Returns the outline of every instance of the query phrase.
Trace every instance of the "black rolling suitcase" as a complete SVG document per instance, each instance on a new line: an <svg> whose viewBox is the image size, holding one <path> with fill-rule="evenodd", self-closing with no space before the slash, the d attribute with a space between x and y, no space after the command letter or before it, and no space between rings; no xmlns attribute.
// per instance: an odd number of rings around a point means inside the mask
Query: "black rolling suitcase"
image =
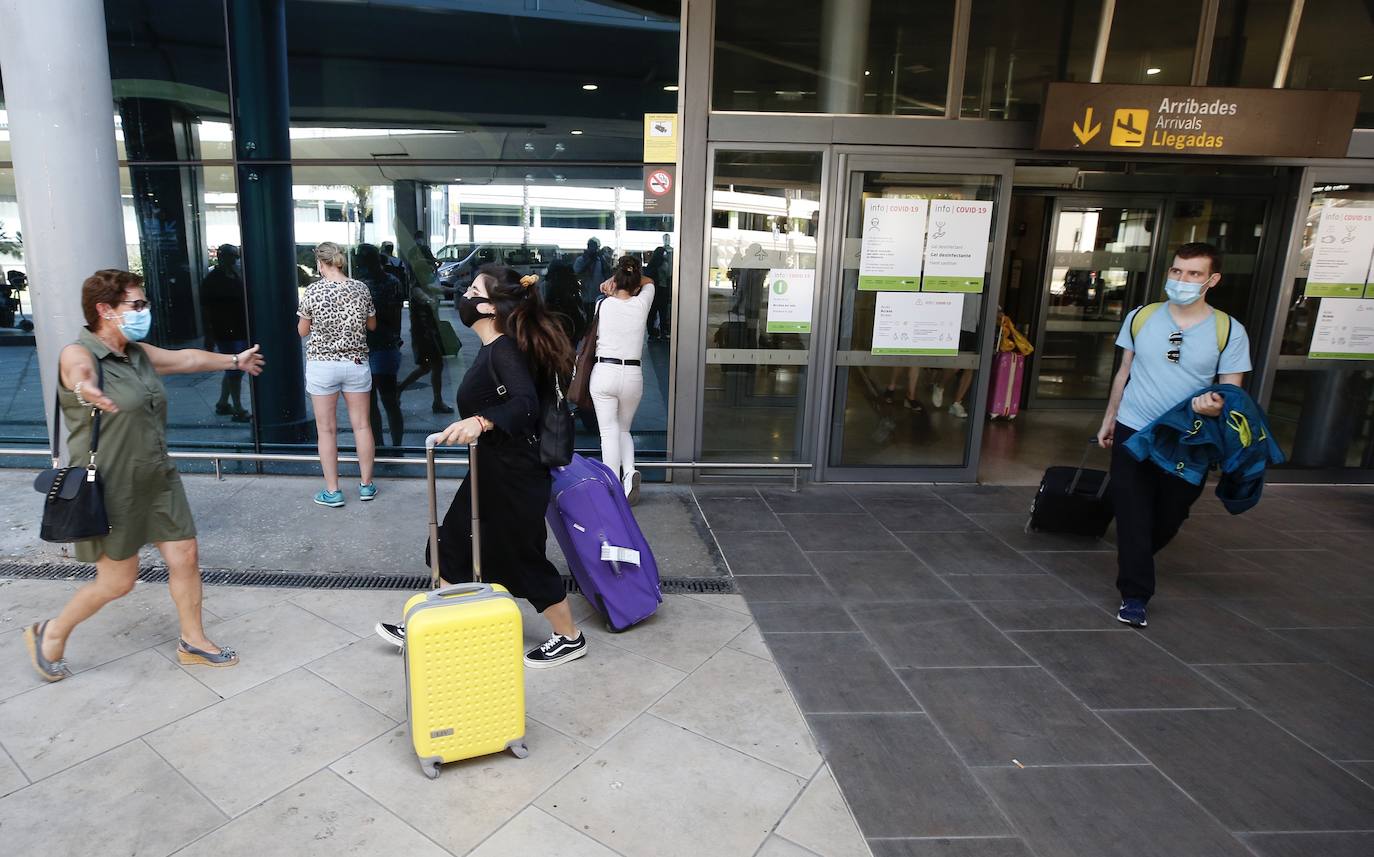
<svg viewBox="0 0 1374 857"><path fill-rule="evenodd" d="M1056 466L1047 468L1034 500L1025 531L1079 535L1098 538L1104 534L1114 515L1111 498L1108 492L1109 474L1105 471L1085 468L1087 460L1098 441L1093 438L1078 467Z"/></svg>

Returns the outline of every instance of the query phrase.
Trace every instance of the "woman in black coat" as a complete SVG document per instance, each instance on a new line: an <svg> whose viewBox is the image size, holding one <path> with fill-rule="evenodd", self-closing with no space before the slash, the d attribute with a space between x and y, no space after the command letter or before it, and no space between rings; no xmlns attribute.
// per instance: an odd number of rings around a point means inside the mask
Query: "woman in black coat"
<svg viewBox="0 0 1374 857"><path fill-rule="evenodd" d="M544 514L550 499L552 476L540 460L536 433L540 407L539 390L552 387L554 376L568 377L572 369L572 349L559 323L546 311L533 275L522 277L512 268L490 264L482 268L465 295L457 301L460 318L483 342L458 389L457 405L462 418L443 431L440 444L473 444L480 472L481 557L484 580L499 583L516 596L527 600L549 620L553 632L548 640L525 655L525 665L531 668L547 668L584 656L587 642L575 625L561 576L546 556ZM472 580L470 480L464 479L440 527L438 548L441 577L450 584ZM404 640L404 627L379 622L376 633L399 646Z"/></svg>

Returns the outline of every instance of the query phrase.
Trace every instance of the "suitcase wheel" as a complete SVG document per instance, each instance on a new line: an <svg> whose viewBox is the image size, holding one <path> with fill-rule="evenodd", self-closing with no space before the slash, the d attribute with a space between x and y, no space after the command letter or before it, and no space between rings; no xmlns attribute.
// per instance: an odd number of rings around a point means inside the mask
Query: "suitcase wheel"
<svg viewBox="0 0 1374 857"><path fill-rule="evenodd" d="M1007 420L1012 421L1010 420L1015 420L1017 416L1017 414L1011 414L1006 417Z"/></svg>
<svg viewBox="0 0 1374 857"><path fill-rule="evenodd" d="M426 777L432 780L439 776L439 759L420 759L419 762L422 770Z"/></svg>
<svg viewBox="0 0 1374 857"><path fill-rule="evenodd" d="M526 742L521 740L510 743L509 748L512 755L519 759L525 758L530 754Z"/></svg>

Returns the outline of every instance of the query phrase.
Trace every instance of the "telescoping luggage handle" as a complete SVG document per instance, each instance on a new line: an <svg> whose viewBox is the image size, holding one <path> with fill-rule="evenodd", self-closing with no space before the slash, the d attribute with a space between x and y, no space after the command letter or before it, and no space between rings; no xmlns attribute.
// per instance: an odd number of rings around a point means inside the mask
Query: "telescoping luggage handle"
<svg viewBox="0 0 1374 857"><path fill-rule="evenodd" d="M431 588L436 590L433 594L438 597L484 591L487 587L482 583L478 497L478 487L477 444L475 440L469 444L469 477L471 500L471 515L473 583L441 587L438 541L437 498L435 448L443 433L436 433L428 435L425 440L429 515L429 537L431 569Z"/></svg>
<svg viewBox="0 0 1374 857"><path fill-rule="evenodd" d="M1067 493L1071 495L1075 493L1088 459L1093 449L1100 446L1097 437L1089 438L1088 444L1077 468L1074 477L1069 486ZM1110 482L1109 472L1103 479L1095 495L1098 500L1103 497Z"/></svg>

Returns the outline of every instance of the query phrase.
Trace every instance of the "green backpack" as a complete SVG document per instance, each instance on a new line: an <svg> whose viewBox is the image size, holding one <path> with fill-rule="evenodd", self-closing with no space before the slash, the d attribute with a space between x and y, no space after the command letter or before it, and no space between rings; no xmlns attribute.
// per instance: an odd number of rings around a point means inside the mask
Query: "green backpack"
<svg viewBox="0 0 1374 857"><path fill-rule="evenodd" d="M1232 324L1230 316L1222 311L1214 308L1214 315L1218 352L1218 364L1221 356L1229 342ZM1130 325L1130 331L1132 346L1139 332L1151 316L1167 304L1163 302L1156 302L1138 308L1135 312Z"/></svg>

